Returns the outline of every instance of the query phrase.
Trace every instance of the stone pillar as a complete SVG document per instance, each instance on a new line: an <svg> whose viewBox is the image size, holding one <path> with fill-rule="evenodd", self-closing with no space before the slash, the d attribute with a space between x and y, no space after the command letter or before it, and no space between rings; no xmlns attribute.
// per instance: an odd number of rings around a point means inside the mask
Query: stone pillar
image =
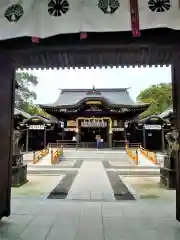
<svg viewBox="0 0 180 240"><path fill-rule="evenodd" d="M11 187L11 180L12 158L12 133L14 106L15 79L15 71L12 66L8 58L0 52L0 137L0 193L0 218L4 216L10 216L10 209Z"/></svg>
<svg viewBox="0 0 180 240"><path fill-rule="evenodd" d="M175 116L175 127L179 133L180 131L180 61L179 56L174 56L174 60L172 66L172 89L173 105L173 109ZM180 223L180 151L177 151L176 154L176 163L175 167L176 173L176 218ZM178 143L180 143L180 140L178 136Z"/></svg>

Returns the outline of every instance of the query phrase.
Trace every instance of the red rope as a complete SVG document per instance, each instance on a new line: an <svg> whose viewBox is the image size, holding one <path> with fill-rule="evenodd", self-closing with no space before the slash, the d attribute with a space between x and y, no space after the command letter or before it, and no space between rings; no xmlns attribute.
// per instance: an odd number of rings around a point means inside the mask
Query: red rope
<svg viewBox="0 0 180 240"><path fill-rule="evenodd" d="M131 19L131 23L132 33L133 37L140 37L140 32L139 19L139 15L138 0L130 0L130 9Z"/></svg>

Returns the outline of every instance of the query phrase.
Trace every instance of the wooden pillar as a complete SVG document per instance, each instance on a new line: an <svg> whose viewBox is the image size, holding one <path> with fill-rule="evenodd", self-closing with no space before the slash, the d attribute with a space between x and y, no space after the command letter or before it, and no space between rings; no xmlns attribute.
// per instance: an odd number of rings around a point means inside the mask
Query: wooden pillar
<svg viewBox="0 0 180 240"><path fill-rule="evenodd" d="M161 133L162 149L162 152L165 152L165 137L164 126L162 126Z"/></svg>
<svg viewBox="0 0 180 240"><path fill-rule="evenodd" d="M143 127L143 131L142 129L143 133L143 148L146 148L146 130L144 125Z"/></svg>
<svg viewBox="0 0 180 240"><path fill-rule="evenodd" d="M15 72L10 62L7 57L0 53L0 218L4 216L10 216L10 209L11 187L11 182L12 160L12 138L13 124L14 102L15 80Z"/></svg>
<svg viewBox="0 0 180 240"><path fill-rule="evenodd" d="M44 130L44 148L46 148L47 142L47 130L45 125Z"/></svg>
<svg viewBox="0 0 180 240"><path fill-rule="evenodd" d="M80 141L79 136L79 129L76 129L76 149L80 148L79 147L79 139Z"/></svg>
<svg viewBox="0 0 180 240"><path fill-rule="evenodd" d="M172 89L173 105L173 109L175 116L175 126L179 133L180 133L180 59L176 56L172 65ZM176 218L180 223L180 151L177 151L176 158L176 167L175 165L176 171ZM178 142L180 143L180 138Z"/></svg>

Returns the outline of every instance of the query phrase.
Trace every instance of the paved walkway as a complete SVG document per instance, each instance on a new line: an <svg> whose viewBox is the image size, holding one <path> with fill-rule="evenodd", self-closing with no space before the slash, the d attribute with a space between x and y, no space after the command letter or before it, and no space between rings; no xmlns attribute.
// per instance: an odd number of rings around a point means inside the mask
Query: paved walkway
<svg viewBox="0 0 180 240"><path fill-rule="evenodd" d="M115 201L112 193L112 189L102 164L103 153L99 154L100 159L96 158L89 160L89 156L92 152L87 152L84 161L70 190L67 200L55 200L45 199L49 192L53 190L64 176L34 176L30 178L28 183L20 188L13 189L12 193L11 216L0 221L0 240L30 240L34 239L41 240L55 240L59 239L68 240L143 240L180 240L180 224L175 219L175 194L170 198L165 198L149 199L143 200L139 198L135 201ZM117 154L114 159L111 153L111 161L121 161ZM101 201L103 194L110 201L106 202ZM142 179L136 176L141 183ZM152 187L150 184L149 188L145 186L147 190ZM94 201L88 201L91 197ZM129 176L132 182L132 176ZM72 198L77 200L73 202Z"/></svg>
<svg viewBox="0 0 180 240"><path fill-rule="evenodd" d="M152 201L145 200L139 201L113 202L109 203L83 202L73 201L43 200L39 201L31 199L27 200L15 199L12 202L12 213L11 217L2 221L0 225L0 240L30 240L34 239L41 240L55 240L59 239L68 240L142 240L146 239L150 240L180 240L180 223L176 222L175 217L175 206L174 202Z"/></svg>
<svg viewBox="0 0 180 240"><path fill-rule="evenodd" d="M83 162L82 166L71 188L67 197L67 199L92 200L103 200L101 199L108 200L115 200L113 193L113 191L103 166L101 162L99 161L92 162L88 161L84 161L86 162Z"/></svg>

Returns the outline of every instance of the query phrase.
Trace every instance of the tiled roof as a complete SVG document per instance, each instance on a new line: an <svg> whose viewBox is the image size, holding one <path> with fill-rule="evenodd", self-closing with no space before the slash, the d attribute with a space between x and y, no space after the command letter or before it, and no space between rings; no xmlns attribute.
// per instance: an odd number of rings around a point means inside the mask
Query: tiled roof
<svg viewBox="0 0 180 240"><path fill-rule="evenodd" d="M14 114L15 116L20 115L27 119L31 117L31 115L23 111L16 108L14 110Z"/></svg>
<svg viewBox="0 0 180 240"><path fill-rule="evenodd" d="M158 116L161 118L165 118L163 119L170 117L170 116L173 112L173 108L171 108L173 107L169 108L164 111L160 114Z"/></svg>
<svg viewBox="0 0 180 240"><path fill-rule="evenodd" d="M41 105L41 107L48 107L46 108L53 107L67 107L78 106L81 102L89 100L101 100L107 102L108 105L113 106L134 107L138 106L142 107L147 104L138 104L134 102L131 98L127 89L125 88L120 88L116 89L95 89L94 91L91 89L63 89L60 94L57 100L52 104Z"/></svg>

